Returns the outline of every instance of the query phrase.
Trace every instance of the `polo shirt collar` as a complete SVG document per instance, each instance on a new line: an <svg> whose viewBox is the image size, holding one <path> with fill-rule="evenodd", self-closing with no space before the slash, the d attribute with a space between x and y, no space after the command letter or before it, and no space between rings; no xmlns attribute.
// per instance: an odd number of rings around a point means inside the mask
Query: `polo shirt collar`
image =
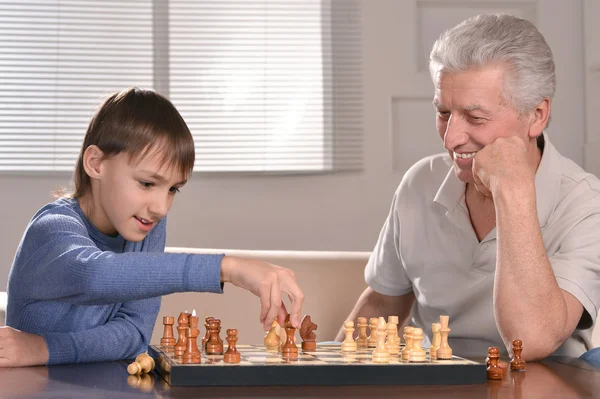
<svg viewBox="0 0 600 399"><path fill-rule="evenodd" d="M545 227L554 209L555 209L559 194L561 178L561 156L556 149L551 143L546 133L544 131L544 150L542 156L535 178L536 197L538 217L541 229ZM463 215L466 210L465 199L465 184L456 177L452 164L444 180L440 186L435 196L433 201L438 204L443 206L447 209L446 216L460 226L465 224L465 218L458 215ZM466 220L471 230L473 229L467 216Z"/></svg>

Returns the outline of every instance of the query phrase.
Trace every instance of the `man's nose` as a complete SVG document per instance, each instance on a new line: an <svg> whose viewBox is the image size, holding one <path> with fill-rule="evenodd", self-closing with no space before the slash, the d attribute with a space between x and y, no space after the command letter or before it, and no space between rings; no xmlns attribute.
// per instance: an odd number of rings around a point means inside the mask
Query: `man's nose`
<svg viewBox="0 0 600 399"><path fill-rule="evenodd" d="M453 150L461 145L466 144L469 139L464 120L458 116L451 115L447 123L446 128L444 135L444 144L445 148L449 150Z"/></svg>

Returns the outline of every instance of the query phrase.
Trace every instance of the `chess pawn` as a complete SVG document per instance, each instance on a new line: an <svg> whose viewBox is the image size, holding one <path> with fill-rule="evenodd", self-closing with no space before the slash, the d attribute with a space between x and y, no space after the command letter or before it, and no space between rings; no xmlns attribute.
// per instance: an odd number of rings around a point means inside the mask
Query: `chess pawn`
<svg viewBox="0 0 600 399"><path fill-rule="evenodd" d="M265 336L264 341L265 348L270 352L278 352L280 347L280 338L278 334L279 324L275 319L272 324L272 325L269 331Z"/></svg>
<svg viewBox="0 0 600 399"><path fill-rule="evenodd" d="M401 352L401 359L403 360L407 360L408 362L410 352L412 348L412 335L413 327L411 326L405 326L404 331L403 337L405 342L405 346L403 350Z"/></svg>
<svg viewBox="0 0 600 399"><path fill-rule="evenodd" d="M354 323L351 319L344 322L344 329L346 336L341 346L341 352L353 352L357 351L357 344L354 340L352 336L354 330Z"/></svg>
<svg viewBox="0 0 600 399"><path fill-rule="evenodd" d="M295 333L296 329L292 325L290 320L290 316L289 314L286 316L285 323L286 341L282 348L282 356L286 358L298 358L298 348L295 343Z"/></svg>
<svg viewBox="0 0 600 399"><path fill-rule="evenodd" d="M512 341L513 357L510 362L510 369L514 371L521 371L525 370L526 366L526 362L521 358L522 346L522 341L517 339Z"/></svg>
<svg viewBox="0 0 600 399"><path fill-rule="evenodd" d="M421 328L414 328L412 334L412 345L411 350L409 354L409 362L426 362L426 352L422 349L423 331Z"/></svg>
<svg viewBox="0 0 600 399"><path fill-rule="evenodd" d="M452 359L452 350L448 343L448 335L451 330L448 326L449 320L449 316L440 316L440 324L441 326L439 330L441 336L441 340L440 345L436 352L436 359L442 359L446 360L448 359Z"/></svg>
<svg viewBox="0 0 600 399"><path fill-rule="evenodd" d="M205 318L205 325L204 323L205 331L206 331L205 335L202 339L202 347L205 352L206 350L206 345L210 337L209 325L210 321L214 319L214 317L209 316Z"/></svg>
<svg viewBox="0 0 600 399"><path fill-rule="evenodd" d="M209 321L209 326L210 336L206 346L206 354L215 355L219 355L223 354L223 346L222 342L219 342L218 334L220 321L217 319L213 319Z"/></svg>
<svg viewBox="0 0 600 399"><path fill-rule="evenodd" d="M225 332L227 333L226 339L228 343L228 350L225 352L223 361L226 363L240 363L241 359L241 356L239 352L236 347L236 343L238 339L237 335L238 333L237 329L229 329Z"/></svg>
<svg viewBox="0 0 600 399"><path fill-rule="evenodd" d="M487 379L497 380L502 379L502 369L498 366L499 354L499 349L496 347L489 347L488 352L487 375Z"/></svg>
<svg viewBox="0 0 600 399"><path fill-rule="evenodd" d="M437 349L439 348L441 341L441 336L439 330L441 328L441 324L439 323L432 323L432 343L429 351L431 360L435 360L437 357Z"/></svg>
<svg viewBox="0 0 600 399"><path fill-rule="evenodd" d="M358 317L357 328L358 326L359 331L359 335L356 340L358 350L359 349L368 349L368 338L366 333L367 325L368 327L367 321L365 317Z"/></svg>
<svg viewBox="0 0 600 399"><path fill-rule="evenodd" d="M390 359L390 355L385 346L385 340L387 333L387 325L384 318L380 317L377 324L376 335L377 333L377 341L376 348L373 353L372 361L376 363L388 363ZM371 335L373 335L375 331L371 330Z"/></svg>
<svg viewBox="0 0 600 399"><path fill-rule="evenodd" d="M179 314L177 330L178 332L178 340L174 348L174 358L181 358L186 349L187 345L186 331L188 327L188 323L189 323L187 310Z"/></svg>
<svg viewBox="0 0 600 399"><path fill-rule="evenodd" d="M377 343L377 330L378 318L370 318L369 320L369 324L370 334L368 338L368 346L369 348L374 347L376 347Z"/></svg>
<svg viewBox="0 0 600 399"><path fill-rule="evenodd" d="M388 322L387 327L387 337L386 348L391 355L398 355L400 352L400 347L399 338L397 332L397 325L393 323Z"/></svg>
<svg viewBox="0 0 600 399"><path fill-rule="evenodd" d="M139 375L143 374L148 373L155 367L155 363L153 358L146 353L141 353L136 357L135 361L128 365L127 370L130 375Z"/></svg>
<svg viewBox="0 0 600 399"><path fill-rule="evenodd" d="M174 347L176 341L174 337L174 333L173 326L175 321L173 316L164 316L163 319L164 331L160 343L162 347Z"/></svg>

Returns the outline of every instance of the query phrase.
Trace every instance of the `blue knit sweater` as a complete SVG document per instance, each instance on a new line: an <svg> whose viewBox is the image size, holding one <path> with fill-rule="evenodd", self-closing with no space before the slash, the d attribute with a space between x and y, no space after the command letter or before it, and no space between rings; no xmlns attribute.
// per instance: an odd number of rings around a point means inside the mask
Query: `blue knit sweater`
<svg viewBox="0 0 600 399"><path fill-rule="evenodd" d="M176 292L197 291L221 293L220 266L223 255L173 254L164 252L166 237L166 218L162 219L142 242L129 242L119 235L115 237L104 235L92 225L79 206L78 199L60 199L39 210L27 226L19 246L9 275L8 288L7 325L20 330L41 335L45 339L49 352L49 364L103 361L131 358L147 349L160 306L160 296Z"/></svg>

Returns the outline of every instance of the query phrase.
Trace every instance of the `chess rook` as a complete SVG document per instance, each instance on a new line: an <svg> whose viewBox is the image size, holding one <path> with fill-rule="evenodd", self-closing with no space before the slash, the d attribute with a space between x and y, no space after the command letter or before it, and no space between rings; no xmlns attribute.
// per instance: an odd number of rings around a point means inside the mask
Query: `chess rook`
<svg viewBox="0 0 600 399"><path fill-rule="evenodd" d="M160 342L161 346L168 347L174 347L176 343L176 339L174 337L174 333L173 326L175 321L173 316L164 316L163 319L164 330L163 335Z"/></svg>

